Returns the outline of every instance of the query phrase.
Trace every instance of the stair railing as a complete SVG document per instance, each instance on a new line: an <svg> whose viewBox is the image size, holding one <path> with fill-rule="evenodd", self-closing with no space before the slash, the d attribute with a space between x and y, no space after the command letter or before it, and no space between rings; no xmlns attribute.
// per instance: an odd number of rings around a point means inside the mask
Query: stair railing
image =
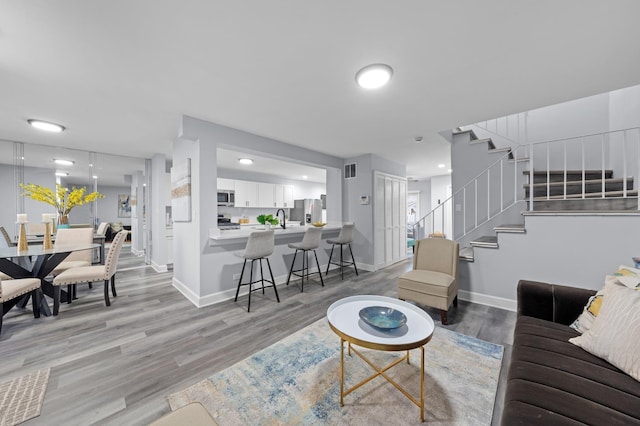
<svg viewBox="0 0 640 426"><path fill-rule="evenodd" d="M595 198L587 192L587 186L593 186L587 178L587 170L599 170L601 178L600 198L607 198L606 171L610 169L622 175L621 190L614 193L621 198L637 197L637 191L632 191L629 181L640 175L640 126L625 129L538 142L520 145L506 153L413 224L413 234L416 239L441 235L458 241L518 203L526 203L524 210L533 211L537 200L561 200ZM578 197L569 193L567 186L567 174L577 170L581 174L581 191ZM553 195L552 187L560 186L551 180L551 170L562 170L562 193ZM534 172L546 171L546 181L535 183ZM543 187L545 196L535 196L536 189ZM528 197L524 194L527 179L529 186ZM451 223L450 235L446 235L446 226ZM524 173L525 169L529 172L528 180Z"/></svg>

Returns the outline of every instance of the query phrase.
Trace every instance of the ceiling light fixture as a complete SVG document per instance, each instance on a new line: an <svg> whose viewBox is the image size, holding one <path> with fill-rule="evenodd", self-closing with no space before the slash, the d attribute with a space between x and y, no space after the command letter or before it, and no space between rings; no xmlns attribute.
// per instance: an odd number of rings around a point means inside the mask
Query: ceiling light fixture
<svg viewBox="0 0 640 426"><path fill-rule="evenodd" d="M70 166L72 166L75 162L71 160L59 159L54 159L53 162L59 165Z"/></svg>
<svg viewBox="0 0 640 426"><path fill-rule="evenodd" d="M423 137L421 136L416 136L414 139L416 143L421 143L423 139Z"/></svg>
<svg viewBox="0 0 640 426"><path fill-rule="evenodd" d="M302 175L302 179L306 180L307 178L308 180L308 176L306 175Z"/></svg>
<svg viewBox="0 0 640 426"><path fill-rule="evenodd" d="M444 168L445 166L445 164L441 164L443 163L439 164L436 166L439 168Z"/></svg>
<svg viewBox="0 0 640 426"><path fill-rule="evenodd" d="M393 71L389 65L383 64L372 64L361 69L355 74L356 81L359 86L366 89L376 89L381 87L388 83L392 77Z"/></svg>
<svg viewBox="0 0 640 426"><path fill-rule="evenodd" d="M448 171L450 174L453 170L452 169L448 169Z"/></svg>
<svg viewBox="0 0 640 426"><path fill-rule="evenodd" d="M55 174L55 176L62 177L70 175L68 174L70 173L60 171L56 171Z"/></svg>
<svg viewBox="0 0 640 426"><path fill-rule="evenodd" d="M92 178L94 179L98 179L98 176L97 175L93 175Z"/></svg>
<svg viewBox="0 0 640 426"><path fill-rule="evenodd" d="M65 130L64 126L54 123L33 119L29 119L28 122L31 126L41 130L52 132L61 132Z"/></svg>
<svg viewBox="0 0 640 426"><path fill-rule="evenodd" d="M254 161L252 159L248 158L239 158L238 161L241 164L245 165L249 165L253 164Z"/></svg>

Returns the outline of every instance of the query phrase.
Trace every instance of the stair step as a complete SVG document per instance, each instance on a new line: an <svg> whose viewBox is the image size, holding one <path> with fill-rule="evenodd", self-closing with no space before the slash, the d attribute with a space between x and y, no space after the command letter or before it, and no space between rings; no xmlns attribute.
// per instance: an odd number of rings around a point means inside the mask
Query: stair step
<svg viewBox="0 0 640 426"><path fill-rule="evenodd" d="M584 181L584 189L585 193L601 192L604 181L605 192L620 191L624 189L625 178L616 178L614 179L596 179ZM544 183L537 183L532 185L528 184L523 185L525 192L525 196L528 197L530 189L533 185L535 197L547 197L547 189L550 196L559 195L564 195L565 189L565 182L552 182L548 183ZM566 191L567 195L572 194L578 194L582 195L583 185L583 181L580 180L576 181L570 181L566 182ZM634 177L626 178L627 191L633 191Z"/></svg>
<svg viewBox="0 0 640 426"><path fill-rule="evenodd" d="M597 198L621 198L625 196L623 189L619 191L607 191L604 193L604 197L602 192L589 192L584 194L585 198L591 198L589 199ZM625 192L627 197L638 197L638 190L629 189ZM582 199L582 193L578 193L576 194L567 194L565 199ZM563 195L553 195L548 197L551 200L561 200L565 198ZM547 200L547 196L542 196L538 197L534 197L534 201L543 201Z"/></svg>
<svg viewBox="0 0 640 426"><path fill-rule="evenodd" d="M471 247L497 248L496 249L498 248L497 236L483 236L479 238L470 242Z"/></svg>
<svg viewBox="0 0 640 426"><path fill-rule="evenodd" d="M490 149L493 146L495 149L495 144L494 146L491 138L484 138L482 139L475 139L471 141L470 140L470 144L488 144Z"/></svg>
<svg viewBox="0 0 640 426"><path fill-rule="evenodd" d="M564 170L550 170L548 176L550 182L560 182L564 181ZM567 170L566 175L568 181L582 181L582 170ZM547 170L541 170L538 171L534 170L534 183L546 183L547 179ZM585 170L585 180L600 179L602 178L602 170ZM605 179L609 179L613 177L613 170L604 170L605 174ZM528 177L531 171L527 170L522 173Z"/></svg>
<svg viewBox="0 0 640 426"><path fill-rule="evenodd" d="M497 233L526 233L525 225L523 224L505 224L497 226L494 227L494 231Z"/></svg>
<svg viewBox="0 0 640 426"><path fill-rule="evenodd" d="M638 211L638 198L637 197L617 198L590 198L580 199L582 198L562 200L561 199L549 200L543 199L539 201L534 201L534 207L533 211L601 211Z"/></svg>
<svg viewBox="0 0 640 426"><path fill-rule="evenodd" d="M457 135L467 133L469 133L472 141L478 139L477 136L473 130L474 129L470 129L464 130L460 128L457 128L452 131L453 136L454 135Z"/></svg>
<svg viewBox="0 0 640 426"><path fill-rule="evenodd" d="M474 252L473 247L464 247L460 249L459 256L459 260L470 262L474 262Z"/></svg>

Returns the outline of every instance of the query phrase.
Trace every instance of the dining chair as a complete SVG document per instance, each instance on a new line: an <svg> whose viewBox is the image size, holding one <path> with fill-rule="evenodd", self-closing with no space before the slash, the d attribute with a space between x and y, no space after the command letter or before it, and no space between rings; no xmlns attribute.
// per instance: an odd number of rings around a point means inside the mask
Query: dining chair
<svg viewBox="0 0 640 426"><path fill-rule="evenodd" d="M93 228L70 228L68 229L58 229L55 240L54 247L65 246L79 244L93 244ZM80 250L71 253L50 273L55 276L71 268L89 266L92 264L92 258L93 250Z"/></svg>
<svg viewBox="0 0 640 426"><path fill-rule="evenodd" d="M0 334L2 330L2 318L11 308L17 304L21 297L21 296L29 294L32 300L33 312L35 318L40 318L40 291L41 281L37 278L28 278L5 280L0 277Z"/></svg>
<svg viewBox="0 0 640 426"><path fill-rule="evenodd" d="M306 230L301 242L297 243L289 243L287 247L295 249L294 258L293 258L286 285L287 283L288 286L292 275L294 275L301 278L301 292L303 292L305 277L308 283L310 274L317 273L320 278L321 284L324 288L324 283L320 267L317 256L316 251L320 244L322 232L322 227L311 227ZM309 265L308 252L313 251L316 260L317 272L309 273ZM298 251L302 251L302 269L294 270L295 261Z"/></svg>
<svg viewBox="0 0 640 426"><path fill-rule="evenodd" d="M117 297L115 285L115 274L117 270L117 264L123 243L129 231L123 229L115 237L106 257L104 265L97 265L76 267L66 270L55 277L53 281L54 292L53 295L54 303L53 316L58 315L60 302L60 286L67 285L68 303L71 303L72 296L75 292L75 286L78 284L104 281L104 296L106 306L110 306L109 291L109 283L111 283L111 291L113 296Z"/></svg>
<svg viewBox="0 0 640 426"><path fill-rule="evenodd" d="M96 234L101 236L106 235L106 232L109 225L109 222L101 222L98 227L96 231Z"/></svg>
<svg viewBox="0 0 640 426"><path fill-rule="evenodd" d="M6 247L11 247L15 245L12 241L8 233L4 227L2 226L0 226L0 232L2 235L4 242L6 242Z"/></svg>

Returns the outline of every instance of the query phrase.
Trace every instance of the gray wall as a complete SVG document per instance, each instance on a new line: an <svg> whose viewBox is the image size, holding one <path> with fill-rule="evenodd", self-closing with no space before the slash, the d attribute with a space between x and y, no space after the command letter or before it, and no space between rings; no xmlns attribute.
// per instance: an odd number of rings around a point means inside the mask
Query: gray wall
<svg viewBox="0 0 640 426"><path fill-rule="evenodd" d="M131 218L118 218L118 194L128 194L130 191L130 187L98 186L98 191L106 197L97 200L97 216L98 222L107 222L112 223L117 222L121 222L125 225L131 225ZM70 219L71 223L86 224L90 224L90 213L92 206L90 203L85 205L76 207L71 211ZM87 187L86 194L93 192L93 188Z"/></svg>

